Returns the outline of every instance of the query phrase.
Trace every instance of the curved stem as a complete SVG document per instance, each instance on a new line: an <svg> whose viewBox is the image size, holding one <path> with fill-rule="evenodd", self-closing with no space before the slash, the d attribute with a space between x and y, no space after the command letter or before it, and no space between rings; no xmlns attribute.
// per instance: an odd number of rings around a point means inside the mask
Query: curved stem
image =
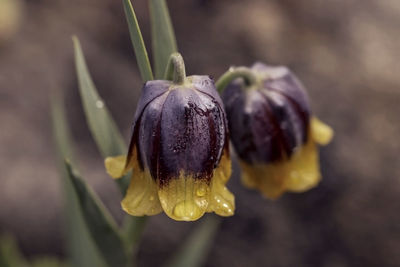
<svg viewBox="0 0 400 267"><path fill-rule="evenodd" d="M184 61L180 53L176 52L176 53L171 54L164 76L166 80L171 80L176 84L183 84L185 80L186 76L185 66Z"/></svg>
<svg viewBox="0 0 400 267"><path fill-rule="evenodd" d="M251 86L257 84L259 81L259 79L254 72L250 68L246 67L231 67L228 71L221 76L216 83L216 87L219 93L222 93L229 83L233 81L234 79L239 78L243 78L247 86Z"/></svg>

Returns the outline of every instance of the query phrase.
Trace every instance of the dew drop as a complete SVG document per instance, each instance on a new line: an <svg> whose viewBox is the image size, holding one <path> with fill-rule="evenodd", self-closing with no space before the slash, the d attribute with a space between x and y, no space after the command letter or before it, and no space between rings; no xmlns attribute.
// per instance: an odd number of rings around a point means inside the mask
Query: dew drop
<svg viewBox="0 0 400 267"><path fill-rule="evenodd" d="M194 202L190 201L180 201L173 209L173 214L178 218L184 220L193 220L198 218L201 216L201 212L199 208Z"/></svg>
<svg viewBox="0 0 400 267"><path fill-rule="evenodd" d="M206 190L205 186L201 186L197 189L196 194L198 197L202 197L206 195Z"/></svg>
<svg viewBox="0 0 400 267"><path fill-rule="evenodd" d="M97 100L95 104L97 108L100 108L98 109L104 108L104 102L100 100Z"/></svg>

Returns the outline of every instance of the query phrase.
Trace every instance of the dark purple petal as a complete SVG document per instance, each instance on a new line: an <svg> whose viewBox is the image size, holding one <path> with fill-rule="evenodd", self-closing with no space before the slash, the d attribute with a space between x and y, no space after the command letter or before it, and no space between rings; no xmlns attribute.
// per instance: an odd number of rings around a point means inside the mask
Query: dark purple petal
<svg viewBox="0 0 400 267"><path fill-rule="evenodd" d="M139 127L141 119L143 112L149 103L162 96L168 92L169 87L172 83L170 81L158 80L150 81L145 83L143 87L141 96L137 105L132 131L129 147L127 158L127 166L132 159L135 146L137 146L138 141ZM138 152L139 162L143 169L143 161L140 154ZM161 108L159 112L161 113Z"/></svg>
<svg viewBox="0 0 400 267"><path fill-rule="evenodd" d="M225 140L226 130L223 124L223 114L220 109L215 100L207 95L196 92L196 90L189 88L171 90L166 100L162 111L161 126L161 139L159 155L159 163L156 176L161 185L167 182L170 178L179 176L181 171L187 174L191 174L198 178L206 179L210 179L213 171L220 159Z"/></svg>
<svg viewBox="0 0 400 267"><path fill-rule="evenodd" d="M138 138L137 140L138 152L141 163L142 168L144 167L149 168L154 178L155 172L159 163L159 156L161 140L161 120L162 110L169 93L168 92L148 103L142 113L138 127Z"/></svg>
<svg viewBox="0 0 400 267"><path fill-rule="evenodd" d="M160 80L152 80L154 81L149 81L145 83L142 89L142 93L138 103L137 105L137 109L136 109L134 121L137 121L139 117L142 113L145 107L152 101L156 98L167 92L170 86L171 86L171 82L170 81Z"/></svg>
<svg viewBox="0 0 400 267"><path fill-rule="evenodd" d="M270 66L258 62L253 65L252 69L256 71L260 74L265 74L271 78L264 79L264 89L276 91L282 94L296 102L303 111L309 113L309 100L303 85L298 79L288 68L281 66L278 67Z"/></svg>
<svg viewBox="0 0 400 267"><path fill-rule="evenodd" d="M191 76L192 82L195 89L204 93L210 96L215 100L223 107L223 103L218 92L217 91L215 87L213 79L208 76L203 76L198 75L194 76Z"/></svg>
<svg viewBox="0 0 400 267"><path fill-rule="evenodd" d="M128 155L128 160L132 158L134 147L138 149L138 160L142 169L148 168L153 178L158 181L160 185L166 184L173 177L179 177L181 172L199 179L210 179L221 158L224 148L227 148L228 140L227 124L222 102L215 88L213 81L207 76L192 76L187 79L193 82L185 88L177 86L171 87L171 81L151 81L146 83L136 112L131 143Z"/></svg>
<svg viewBox="0 0 400 267"><path fill-rule="evenodd" d="M245 88L243 82L239 79L235 80L228 86L223 95L229 123L229 128L232 134L231 138L235 148L240 158L249 163L266 163L283 159L291 156L295 150L306 142L307 138L310 113L307 97L302 86L286 67L271 67L261 63L255 63L252 68L258 76L264 77L264 81L261 88L255 89L251 89Z"/></svg>

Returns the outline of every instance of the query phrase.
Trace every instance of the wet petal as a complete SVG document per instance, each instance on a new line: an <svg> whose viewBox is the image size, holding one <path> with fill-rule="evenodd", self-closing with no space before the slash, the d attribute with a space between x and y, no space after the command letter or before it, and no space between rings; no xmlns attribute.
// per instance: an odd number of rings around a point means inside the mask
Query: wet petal
<svg viewBox="0 0 400 267"><path fill-rule="evenodd" d="M135 216L154 215L160 213L162 210L159 199L157 193L157 186L155 182L152 178L149 171L147 169L143 171L139 170L134 172L131 179L131 182L127 191L125 198L122 200L121 205L124 211L131 215Z"/></svg>
<svg viewBox="0 0 400 267"><path fill-rule="evenodd" d="M165 90L166 86L172 83L168 81L153 81L146 83L137 109L129 151L127 158L123 157L110 158L106 160L108 172L114 177L120 176L130 168L135 169L126 195L121 204L124 210L133 216L152 215L156 214L163 210L170 217L176 220L185 221L197 220L206 212L215 212L223 216L232 215L234 210L234 196L224 187L230 176L231 168L228 146L228 133L227 124L223 107L212 80L206 76L190 76L187 81L197 81L192 83L188 82L181 86L172 86ZM160 86L164 88L150 88Z"/></svg>
<svg viewBox="0 0 400 267"><path fill-rule="evenodd" d="M191 76L191 80L195 89L209 96L216 101L217 101L222 107L223 103L219 94L216 90L215 88L213 79L208 76L203 76L197 75L195 76Z"/></svg>
<svg viewBox="0 0 400 267"><path fill-rule="evenodd" d="M161 184L168 183L168 180L181 176L181 170L187 175L211 178L214 169L218 163L225 143L227 129L224 124L223 116L223 112L209 96L196 92L194 89L186 88L171 91L166 99L162 113L161 125L160 132L161 136L159 154L157 158L159 159L156 178L159 179Z"/></svg>
<svg viewBox="0 0 400 267"><path fill-rule="evenodd" d="M225 185L229 179L231 174L231 161L225 154L222 158L218 167L214 172L214 177L212 178L211 189L211 195L208 207L206 212L214 212L221 216L233 216L235 208L234 199L234 195L229 191Z"/></svg>
<svg viewBox="0 0 400 267"><path fill-rule="evenodd" d="M136 148L132 154L133 156L131 162L128 166L134 170L132 176L128 189L124 198L121 203L122 208L128 213L134 216L153 215L160 213L162 209L158 198L157 191L157 185L154 179L152 178L148 168L140 169L140 164L138 158L138 153Z"/></svg>
<svg viewBox="0 0 400 267"><path fill-rule="evenodd" d="M191 175L185 175L182 171L179 177L171 178L167 184L162 185L158 191L158 195L164 212L172 219L180 221L193 221L198 219L203 216L206 211L208 205L210 188L207 179L200 179Z"/></svg>
<svg viewBox="0 0 400 267"><path fill-rule="evenodd" d="M203 216L205 212L214 212L219 215L224 216L231 216L234 212L234 195L224 186L230 175L231 161L226 157L221 160L220 166L214 171L214 175L210 183L207 178L195 177L192 175L186 175L182 171L179 177L170 179L166 184L161 185L158 194L163 209L170 218L180 221L193 221L198 219Z"/></svg>

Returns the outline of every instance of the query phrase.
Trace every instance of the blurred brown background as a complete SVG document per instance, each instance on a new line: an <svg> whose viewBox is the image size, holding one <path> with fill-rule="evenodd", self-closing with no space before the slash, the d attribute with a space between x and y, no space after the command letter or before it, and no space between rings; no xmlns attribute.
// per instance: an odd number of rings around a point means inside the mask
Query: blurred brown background
<svg viewBox="0 0 400 267"><path fill-rule="evenodd" d="M248 65L258 60L273 64L288 65L307 86L315 113L337 131L334 142L321 150L321 165L324 178L319 187L304 194L287 194L277 201L266 201L259 194L241 187L237 174L232 178L229 187L236 194L237 212L235 216L224 221L205 266L400 266L400 172L399 168L400 60L400 2L396 0L213 0L170 0L169 5L180 51L185 57L188 74L211 74L217 78L231 65ZM61 89L65 91L68 112L82 172L116 217L121 218L118 191L104 172L102 162L87 128L80 103L73 64L71 34L77 34L81 41L94 81L127 139L141 85L120 0L19 0L21 16L5 28L5 4L0 3L0 41L0 232L10 232L15 235L24 253L29 256L45 254L65 256L63 228L62 193L52 140L48 98L50 90ZM146 229L139 255L140 266L156 266L165 261L195 224L173 222L164 215L152 217ZM148 48L150 43L147 1L139 0L133 2Z"/></svg>

